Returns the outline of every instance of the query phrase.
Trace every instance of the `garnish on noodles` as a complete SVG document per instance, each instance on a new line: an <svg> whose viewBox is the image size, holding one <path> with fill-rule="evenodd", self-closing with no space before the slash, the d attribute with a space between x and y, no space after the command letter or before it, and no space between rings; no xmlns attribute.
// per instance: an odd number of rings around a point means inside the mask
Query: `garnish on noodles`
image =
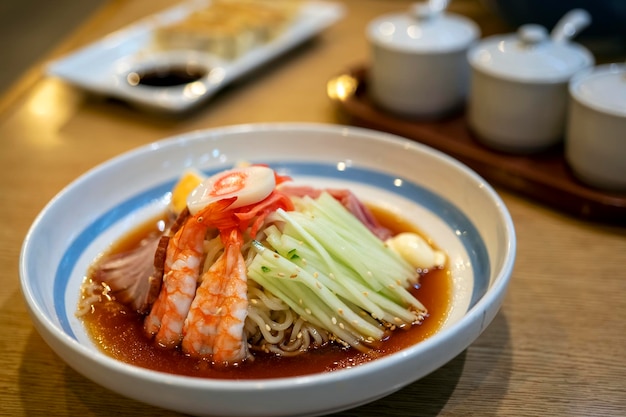
<svg viewBox="0 0 626 417"><path fill-rule="evenodd" d="M364 352L381 345L390 334L421 323L428 314L426 307L410 291L427 271L444 267L447 257L416 233L401 233L394 236L351 191L343 189L320 189L294 184L292 180L263 165L242 165L207 178L196 172L185 173L174 188L166 222L160 234L148 237L131 250L105 255L93 265L90 282L106 287L108 296L142 314L144 335L162 348L177 350L188 356L205 359L218 366L226 367L254 359L255 351L291 357L331 343ZM86 314L94 300L83 296L77 315Z"/></svg>

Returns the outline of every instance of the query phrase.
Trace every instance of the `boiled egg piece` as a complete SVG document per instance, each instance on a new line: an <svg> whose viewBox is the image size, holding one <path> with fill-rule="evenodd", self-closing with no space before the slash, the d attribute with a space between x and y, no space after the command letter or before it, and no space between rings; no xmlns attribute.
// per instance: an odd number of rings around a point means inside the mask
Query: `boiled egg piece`
<svg viewBox="0 0 626 417"><path fill-rule="evenodd" d="M274 171L270 168L263 166L254 165L222 171L206 179L189 194L187 200L187 205L191 214L195 214L210 204L217 201L228 198L237 197L233 204L228 208L236 208L260 202L271 194L275 187L275 178Z"/></svg>
<svg viewBox="0 0 626 417"><path fill-rule="evenodd" d="M181 213L187 204L187 197L193 190L205 180L205 176L195 170L190 169L184 172L172 190L171 205L175 213Z"/></svg>
<svg viewBox="0 0 626 417"><path fill-rule="evenodd" d="M443 266L446 260L446 256L442 251L436 250L423 238L415 233L405 232L397 235L386 240L387 246L398 254L413 267L419 269L430 269Z"/></svg>

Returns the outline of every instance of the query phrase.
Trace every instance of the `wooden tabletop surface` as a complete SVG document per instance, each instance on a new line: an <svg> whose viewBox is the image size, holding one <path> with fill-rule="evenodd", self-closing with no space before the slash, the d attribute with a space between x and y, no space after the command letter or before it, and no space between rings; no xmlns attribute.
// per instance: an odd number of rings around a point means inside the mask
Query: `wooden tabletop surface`
<svg viewBox="0 0 626 417"><path fill-rule="evenodd" d="M23 238L38 212L62 188L90 168L125 151L165 137L198 129L250 122L302 122L345 123L345 119L325 93L326 82L340 71L370 59L363 29L369 21L382 13L406 9L408 1L345 0L346 16L315 39L233 85L188 117L168 118L151 116L118 102L95 97L44 75L45 62L93 41L144 16L174 5L174 0L112 0L27 73L0 100L0 217L6 221L0 233L0 416L111 416L177 415L117 395L84 378L59 359L36 332L29 317L19 287L18 259ZM585 222L498 188L513 217L518 239L517 260L509 290L498 316L471 346L436 372L388 397L338 416L539 416L626 416L626 228ZM458 0L449 7L476 20L485 35L509 30L477 0Z"/></svg>

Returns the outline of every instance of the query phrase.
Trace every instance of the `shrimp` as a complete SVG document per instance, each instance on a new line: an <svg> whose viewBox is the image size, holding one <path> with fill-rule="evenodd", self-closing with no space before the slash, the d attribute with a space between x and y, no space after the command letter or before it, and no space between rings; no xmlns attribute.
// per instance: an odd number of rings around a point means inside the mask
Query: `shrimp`
<svg viewBox="0 0 626 417"><path fill-rule="evenodd" d="M203 243L209 227L219 225L223 227L235 225L236 218L231 219L225 209L234 202L235 198L231 198L218 201L208 206L191 217L185 222L170 240L167 249L163 282L160 293L144 323L144 330L150 336L154 336L157 343L164 347L177 347L182 339L182 330L184 322L195 294L203 256Z"/></svg>
<svg viewBox="0 0 626 417"><path fill-rule="evenodd" d="M245 360L249 355L247 341L244 336L244 323L247 316L248 303L247 294L247 270L242 250L245 232L250 229L251 237L255 235L269 213L279 208L290 209L294 207L288 198L275 190L275 183L290 180L278 175L267 167L254 166L246 168L225 171L207 179L189 194L187 203L191 216L171 239L167 249L163 282L160 293L144 323L144 331L160 345L166 348L181 347L183 352L191 356L210 356L215 364L225 364ZM204 259L203 242L210 227L217 228L225 250L200 279L200 270Z"/></svg>
<svg viewBox="0 0 626 417"><path fill-rule="evenodd" d="M243 360L247 358L249 354L247 342L244 337L244 324L247 314L248 305L247 292L247 278L246 267L241 250L243 242L242 234L236 227L229 231L225 231L221 234L225 248L223 253L202 277L202 282L193 301L183 329L182 351L193 356L201 356L212 355L213 362L217 364L226 364Z"/></svg>

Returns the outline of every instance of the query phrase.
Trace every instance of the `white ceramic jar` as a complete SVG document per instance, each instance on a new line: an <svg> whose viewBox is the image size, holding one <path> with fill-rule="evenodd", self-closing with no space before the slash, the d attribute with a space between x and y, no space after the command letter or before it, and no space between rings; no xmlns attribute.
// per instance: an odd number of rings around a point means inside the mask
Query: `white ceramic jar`
<svg viewBox="0 0 626 417"><path fill-rule="evenodd" d="M568 99L568 82L574 74L595 64L593 55L583 46L568 41L568 36L589 23L588 14L580 9L563 18L569 25L561 23L550 36L544 27L530 24L520 27L517 33L487 37L469 51L468 56L472 71L467 113L468 123L478 140L494 149L516 153L529 153L542 150L561 142L564 132Z"/></svg>
<svg viewBox="0 0 626 417"><path fill-rule="evenodd" d="M609 190L626 191L626 64L609 64L599 66L575 76L570 82L569 91L571 97L565 142L565 153L566 159L576 176L584 182L592 186Z"/></svg>
<svg viewBox="0 0 626 417"><path fill-rule="evenodd" d="M467 62L466 53L480 35L480 30L474 22L462 16L431 8L427 3L414 4L409 12L384 15L370 22L367 29L367 35L371 48L371 66L368 79L368 87L371 98L380 107L391 112L405 116L430 118L443 116L461 107L465 102L469 86L469 66Z"/></svg>

